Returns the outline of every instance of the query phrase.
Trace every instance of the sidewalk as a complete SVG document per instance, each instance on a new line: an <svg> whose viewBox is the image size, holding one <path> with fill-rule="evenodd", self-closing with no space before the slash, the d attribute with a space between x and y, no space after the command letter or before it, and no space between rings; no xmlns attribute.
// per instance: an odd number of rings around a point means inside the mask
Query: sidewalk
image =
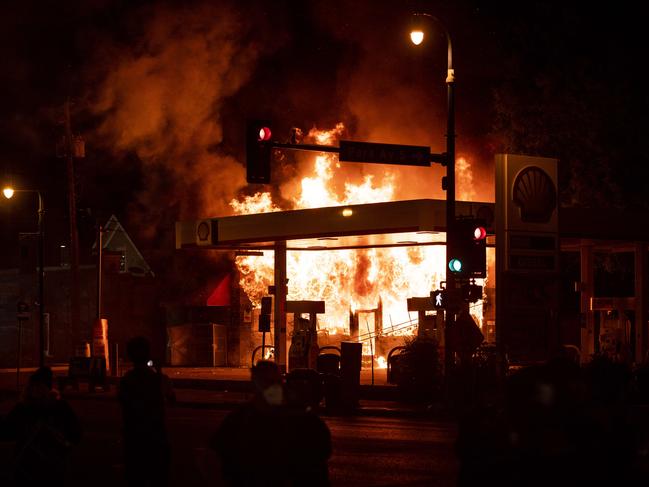
<svg viewBox="0 0 649 487"><path fill-rule="evenodd" d="M251 398L252 390L249 378L250 371L246 368L188 368L166 367L162 370L172 381L177 397L177 406L191 408L232 410ZM375 371L374 381L375 385L371 384L371 371L362 371L359 406L353 414L364 416L425 417L439 416L442 412L422 405L410 405L397 401L397 390L395 386L387 385L385 368L382 373ZM66 398L76 400L116 400L116 386L120 377L109 377L109 391L99 389L93 393L88 391L87 383L81 382L79 392L67 387L63 394ZM0 403L12 402L16 401L16 376L15 369L0 369ZM67 366L52 366L56 376L67 374ZM21 384L24 385L33 369L21 369Z"/></svg>

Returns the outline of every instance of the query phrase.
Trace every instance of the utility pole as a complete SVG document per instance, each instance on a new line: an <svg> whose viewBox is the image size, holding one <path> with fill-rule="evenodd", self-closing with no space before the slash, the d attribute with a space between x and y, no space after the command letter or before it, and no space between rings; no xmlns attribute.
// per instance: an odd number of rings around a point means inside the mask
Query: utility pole
<svg viewBox="0 0 649 487"><path fill-rule="evenodd" d="M70 115L70 100L68 96L64 105L65 117L65 154L67 161L68 203L69 208L71 275L71 326L73 333L78 334L80 331L80 301L79 278L79 258L76 199L76 191L74 167L75 147L75 143L72 134ZM81 150L78 155L83 156Z"/></svg>
<svg viewBox="0 0 649 487"><path fill-rule="evenodd" d="M97 231L97 320L102 318L102 270L103 261L102 263L103 239L103 232L104 230L102 225L99 222L97 225L98 230Z"/></svg>
<svg viewBox="0 0 649 487"><path fill-rule="evenodd" d="M39 203L38 214L38 281L39 303L39 366L42 367L45 365L45 343L44 304L45 295L44 288L44 212L44 200L40 191L37 191Z"/></svg>

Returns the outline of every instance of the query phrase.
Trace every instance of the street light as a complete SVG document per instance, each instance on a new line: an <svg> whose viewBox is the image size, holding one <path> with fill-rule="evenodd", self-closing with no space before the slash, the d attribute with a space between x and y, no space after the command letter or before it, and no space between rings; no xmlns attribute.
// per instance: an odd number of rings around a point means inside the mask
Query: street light
<svg viewBox="0 0 649 487"><path fill-rule="evenodd" d="M427 13L414 13L415 20L427 18L432 20L442 28L447 41L447 75L445 81L447 85L447 133L446 137L447 141L446 159L447 171L446 179L447 221L447 232L451 228L455 218L455 114L454 91L454 84L455 78L452 63L452 47L451 38L447 29L442 22L434 16ZM410 33L411 41L416 45L421 45L425 38L423 29L418 25L414 25Z"/></svg>
<svg viewBox="0 0 649 487"><path fill-rule="evenodd" d="M39 311L39 367L44 366L45 354L45 337L44 314L44 223L44 201L41 192L37 190L27 190L15 189L11 187L5 187L2 192L6 199L10 199L18 192L22 192L37 193L39 205L38 210L38 273Z"/></svg>
<svg viewBox="0 0 649 487"><path fill-rule="evenodd" d="M427 13L414 13L413 18L414 23L410 33L411 42L416 45L421 45L425 38L423 26L419 24L424 19L429 19L442 29L447 41L447 73L445 81L447 86L447 113L446 156L445 160L447 168L444 186L446 190L446 218L447 242L446 261L448 265L449 254L449 242L454 241L451 237L455 230L455 118L454 85L455 78L452 63L452 45L449 33L444 24L436 17ZM454 293L456 286L454 276L446 264L446 287L450 293ZM455 321L455 310L450 310L446 308L446 338L448 338L448 331ZM449 368L452 364L451 351L449 347L449 341L445 340L446 345L445 364Z"/></svg>

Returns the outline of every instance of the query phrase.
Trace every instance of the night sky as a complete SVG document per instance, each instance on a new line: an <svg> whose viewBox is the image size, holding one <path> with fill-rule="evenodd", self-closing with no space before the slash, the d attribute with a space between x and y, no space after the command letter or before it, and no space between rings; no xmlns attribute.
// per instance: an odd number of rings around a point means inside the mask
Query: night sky
<svg viewBox="0 0 649 487"><path fill-rule="evenodd" d="M0 163L3 177L16 186L42 189L48 206L47 243L53 248L67 241L65 160L55 157L55 143L62 134L63 102L71 97L73 130L85 138L87 158L77 161L76 182L82 242L91 242L94 222L116 213L144 252L172 253L174 220L227 214L229 199L256 191L245 184L243 140L245 119L259 117L272 120L279 139L287 138L291 127L329 129L343 121L346 139L432 146L432 151L443 152L446 117L445 48L444 38L429 30L428 42L416 49L407 40L411 11L425 11L441 18L452 36L456 76L457 152L471 162L478 198L493 199L493 155L502 151L559 158L562 204L587 207L648 208L647 160L648 98L644 74L644 17L624 1L605 7L590 4L587 9L550 2L520 2L442 1L438 2L296 1L251 2L56 1L4 2L1 29ZM14 248L18 232L34 230L36 203L26 198L0 204L3 249ZM426 185L397 197L445 197L439 186L440 168L404 171L403 181L427 179ZM300 175L299 157L277 161L276 179L269 189L281 199L281 184ZM386 169L360 166L347 169L350 178ZM10 264L12 250L5 252L3 267Z"/></svg>

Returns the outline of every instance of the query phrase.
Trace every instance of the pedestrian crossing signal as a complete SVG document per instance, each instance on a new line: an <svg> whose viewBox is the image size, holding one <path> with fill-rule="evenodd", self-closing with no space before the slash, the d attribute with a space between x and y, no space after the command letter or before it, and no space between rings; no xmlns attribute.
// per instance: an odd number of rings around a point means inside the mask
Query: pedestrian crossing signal
<svg viewBox="0 0 649 487"><path fill-rule="evenodd" d="M437 309L443 309L446 307L446 303L447 299L445 290L436 290L431 293L431 297L433 301L433 306Z"/></svg>

